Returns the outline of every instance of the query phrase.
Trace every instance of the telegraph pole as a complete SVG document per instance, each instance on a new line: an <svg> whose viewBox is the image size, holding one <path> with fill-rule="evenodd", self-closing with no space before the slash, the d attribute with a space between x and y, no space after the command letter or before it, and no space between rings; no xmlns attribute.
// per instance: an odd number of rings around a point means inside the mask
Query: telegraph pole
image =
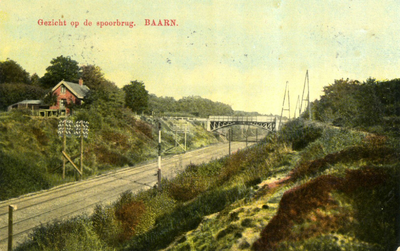
<svg viewBox="0 0 400 251"><path fill-rule="evenodd" d="M185 153L187 150L187 122L185 125L185 133L184 131L185 135Z"/></svg>
<svg viewBox="0 0 400 251"><path fill-rule="evenodd" d="M159 136L158 147L158 188L161 192L161 123L162 122L158 121L158 132Z"/></svg>
<svg viewBox="0 0 400 251"><path fill-rule="evenodd" d="M63 151L66 152L66 124L67 120L64 120L64 124L63 137ZM65 179L65 170L66 162L66 158L63 158L63 167L62 178Z"/></svg>
<svg viewBox="0 0 400 251"><path fill-rule="evenodd" d="M231 154L231 128L229 128L228 131L229 145L229 157Z"/></svg>
<svg viewBox="0 0 400 251"><path fill-rule="evenodd" d="M80 168L82 174L83 172L83 123L85 122L81 121L80 122L80 136L81 140L80 145Z"/></svg>

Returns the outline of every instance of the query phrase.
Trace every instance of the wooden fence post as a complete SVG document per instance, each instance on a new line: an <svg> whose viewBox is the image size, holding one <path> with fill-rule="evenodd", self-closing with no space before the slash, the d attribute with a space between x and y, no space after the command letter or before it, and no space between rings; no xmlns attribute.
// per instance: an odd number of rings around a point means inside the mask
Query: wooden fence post
<svg viewBox="0 0 400 251"><path fill-rule="evenodd" d="M17 206L13 205L9 205L9 217L8 234L8 251L12 251L13 237L13 211L17 209Z"/></svg>

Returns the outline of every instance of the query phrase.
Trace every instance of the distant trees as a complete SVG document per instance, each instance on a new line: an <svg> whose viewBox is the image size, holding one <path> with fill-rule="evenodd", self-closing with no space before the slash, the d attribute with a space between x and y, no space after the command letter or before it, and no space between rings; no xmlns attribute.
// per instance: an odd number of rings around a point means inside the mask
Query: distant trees
<svg viewBox="0 0 400 251"><path fill-rule="evenodd" d="M16 62L10 59L5 60L7 61L1 62L0 63L0 84L9 83L27 84L31 84L31 81L29 73L25 70Z"/></svg>
<svg viewBox="0 0 400 251"><path fill-rule="evenodd" d="M133 112L141 113L147 110L149 101L149 96L148 92L145 88L144 82L140 82L135 80L136 81L131 81L131 83L127 85L125 85L122 89L124 90L125 94L125 105L130 108Z"/></svg>
<svg viewBox="0 0 400 251"><path fill-rule="evenodd" d="M73 82L78 82L80 75L80 68L77 61L73 60L69 57L65 57L61 55L58 57L51 60L51 65L46 68L46 72L40 80L41 83L44 88L51 88L53 87L62 80Z"/></svg>
<svg viewBox="0 0 400 251"><path fill-rule="evenodd" d="M28 72L19 65L16 61L9 59L5 60L7 61L0 62L0 109L5 110L9 105L28 99L39 99L43 97L46 92L40 87L36 85L32 85L31 77ZM35 81L35 76L35 74L32 76Z"/></svg>
<svg viewBox="0 0 400 251"><path fill-rule="evenodd" d="M157 113L174 113L191 115L195 116L206 117L210 115L233 115L234 113L233 109L229 105L219 102L215 102L208 99L202 98L198 96L194 96L184 97L177 101L172 97L157 97L156 95L152 94L149 99L149 110L153 111Z"/></svg>

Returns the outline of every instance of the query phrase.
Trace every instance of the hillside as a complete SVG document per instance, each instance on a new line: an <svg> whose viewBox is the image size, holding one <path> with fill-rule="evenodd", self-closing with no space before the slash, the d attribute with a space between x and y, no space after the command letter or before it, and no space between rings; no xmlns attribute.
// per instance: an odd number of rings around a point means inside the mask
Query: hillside
<svg viewBox="0 0 400 251"><path fill-rule="evenodd" d="M301 121L294 121L287 125L277 141L272 140L251 150L268 147L271 151L265 161L270 165L270 172L262 182L248 188L249 195L237 201L220 212L204 217L198 227L179 237L165 250L394 250L398 246L396 233L398 229L396 223L399 200L398 188L399 162L399 150L389 138L330 127L320 127L313 124L307 124ZM292 150L294 140L301 140L308 144L301 149Z"/></svg>
<svg viewBox="0 0 400 251"><path fill-rule="evenodd" d="M92 215L83 215L64 222L56 222L37 228L32 235L32 241L23 244L18 250L63 250L87 249L98 250L394 250L396 246L396 219L399 206L399 153L398 144L388 137L306 122L300 119L290 122L276 135L270 135L262 142L246 150L239 151L230 157L197 166L191 165L174 179L163 181L163 192L151 189L138 194L124 193L114 205L99 205Z"/></svg>
<svg viewBox="0 0 400 251"><path fill-rule="evenodd" d="M74 121L82 120L89 121L89 136L84 140L83 177L79 175L69 163L66 167L66 178L62 180L62 160L61 151L63 147L62 137L57 134L59 118L42 118L29 116L29 112L19 111L8 113L0 113L0 183L2 187L0 194L0 200L15 197L27 193L49 188L64 183L86 178L95 175L117 168L134 165L134 164L156 158L157 154L158 129L154 123L143 121L128 110L121 110L121 119L93 112L89 113L83 108L67 119ZM193 149L215 143L219 140L215 135L206 131L201 124L197 124L193 122L187 122L187 150ZM176 153L183 152L182 148L175 147L175 136L171 128L178 121L165 119L162 120L163 136L162 150L170 149L169 153ZM71 156L79 156L80 150L80 141L78 136L67 137L67 153ZM181 145L185 145L182 132L179 138ZM79 158L74 162L79 164Z"/></svg>

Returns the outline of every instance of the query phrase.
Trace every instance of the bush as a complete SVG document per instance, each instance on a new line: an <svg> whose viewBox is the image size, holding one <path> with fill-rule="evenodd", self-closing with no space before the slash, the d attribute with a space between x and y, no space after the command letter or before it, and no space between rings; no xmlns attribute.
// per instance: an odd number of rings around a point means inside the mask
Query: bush
<svg viewBox="0 0 400 251"><path fill-rule="evenodd" d="M140 222L143 214L146 212L146 208L144 203L142 202L144 201L133 201L124 204L120 207L116 208L115 214L117 219L121 222L122 227L123 231L121 233L119 238L122 242L127 240L134 236L136 232L136 229Z"/></svg>
<svg viewBox="0 0 400 251"><path fill-rule="evenodd" d="M102 240L110 246L118 246L119 242L119 238L118 238L121 234L122 229L121 227L121 223L116 220L115 211L113 207L105 207L101 205L96 205L92 217L91 215L91 220L93 225L93 229L101 240Z"/></svg>
<svg viewBox="0 0 400 251"><path fill-rule="evenodd" d="M87 216L83 215L62 222L60 221L56 221L35 228L30 236L31 241L25 243L17 248L17 250L34 250L57 251L94 250L108 250L104 243L97 236L90 220Z"/></svg>
<svg viewBox="0 0 400 251"><path fill-rule="evenodd" d="M12 197L16 197L20 195L39 190L49 188L50 185L45 175L46 171L45 168L40 165L35 160L36 156L31 155L29 156L25 155L23 159L21 156L15 156L12 154L7 154L4 152L0 151L0 182L1 186L0 195L0 200L4 200Z"/></svg>
<svg viewBox="0 0 400 251"><path fill-rule="evenodd" d="M279 133L280 137L283 141L292 143L293 150L300 150L304 148L309 144L319 138L322 134L323 128L315 126L314 124L305 124L304 119L297 119L287 122Z"/></svg>

